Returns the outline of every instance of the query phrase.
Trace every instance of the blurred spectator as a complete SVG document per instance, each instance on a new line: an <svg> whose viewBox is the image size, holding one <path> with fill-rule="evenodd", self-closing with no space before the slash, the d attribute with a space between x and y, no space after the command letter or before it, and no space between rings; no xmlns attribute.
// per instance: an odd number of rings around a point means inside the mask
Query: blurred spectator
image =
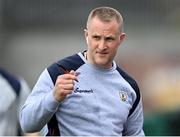
<svg viewBox="0 0 180 137"><path fill-rule="evenodd" d="M22 105L25 101L27 97L30 92L30 89L25 80L21 78L17 77L16 77L3 69L0 66L0 89L1 93L0 98L0 136L12 136L23 135L20 128L19 123L19 110Z"/></svg>

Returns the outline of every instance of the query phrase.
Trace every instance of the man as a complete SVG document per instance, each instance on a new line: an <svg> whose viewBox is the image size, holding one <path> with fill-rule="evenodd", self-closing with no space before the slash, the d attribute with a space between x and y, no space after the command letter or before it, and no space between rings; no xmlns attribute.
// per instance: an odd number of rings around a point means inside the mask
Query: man
<svg viewBox="0 0 180 137"><path fill-rule="evenodd" d="M71 136L78 135L95 135L99 136L116 135L145 135L142 129L143 121L143 115L141 99L139 89L135 81L119 68L115 62L114 59L119 46L125 38L125 34L123 31L123 20L121 14L115 9L108 7L100 7L91 11L87 23L87 29L85 29L85 36L88 47L86 51L67 57L53 64L43 71L32 92L21 111L21 125L25 132L35 132L41 130L43 127L45 135L67 135Z"/></svg>
<svg viewBox="0 0 180 137"><path fill-rule="evenodd" d="M8 72L1 68L0 69L0 95L0 106L1 104L0 111L0 136L12 136L23 135L18 131L20 131L19 118L19 112L20 108L24 103L26 99L30 92L30 89L26 82L21 78L18 78L14 76Z"/></svg>

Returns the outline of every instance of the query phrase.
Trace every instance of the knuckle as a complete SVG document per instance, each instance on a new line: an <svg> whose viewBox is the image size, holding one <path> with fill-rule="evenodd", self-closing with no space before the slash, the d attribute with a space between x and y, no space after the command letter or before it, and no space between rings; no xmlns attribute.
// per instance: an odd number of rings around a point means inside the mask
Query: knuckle
<svg viewBox="0 0 180 137"><path fill-rule="evenodd" d="M58 84L58 89L63 89L63 85L62 84Z"/></svg>
<svg viewBox="0 0 180 137"><path fill-rule="evenodd" d="M64 91L63 91L59 94L62 96L64 96L68 94Z"/></svg>

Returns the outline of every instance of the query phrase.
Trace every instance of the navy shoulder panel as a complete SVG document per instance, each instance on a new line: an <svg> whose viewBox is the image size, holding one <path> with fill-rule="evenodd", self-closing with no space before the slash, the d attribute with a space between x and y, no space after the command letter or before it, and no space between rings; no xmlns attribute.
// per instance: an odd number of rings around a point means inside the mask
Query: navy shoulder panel
<svg viewBox="0 0 180 137"><path fill-rule="evenodd" d="M79 57L80 56L76 54L71 56L70 56L63 59L59 61L54 63L50 66L47 69L54 84L55 84L57 77L60 75L70 71L71 70L72 70L76 71L80 66L84 64L84 61ZM57 115L53 115L53 116L50 120L47 125L48 127L48 131L47 136L60 136L61 134L60 135L60 130L58 126L58 122L56 116Z"/></svg>
<svg viewBox="0 0 180 137"><path fill-rule="evenodd" d="M136 97L137 96L135 101L129 113L129 116L133 113L137 106L140 100L140 91L138 86L135 80L131 77L125 72L121 69L118 67L117 68L118 71L124 79L129 83L136 93Z"/></svg>
<svg viewBox="0 0 180 137"><path fill-rule="evenodd" d="M80 58L81 57L77 54L70 56L58 61L58 62L53 63L52 65L47 68L48 71L54 84L55 84L57 77L60 75L70 71L70 70L74 70L75 72L83 63L84 65L84 61Z"/></svg>
<svg viewBox="0 0 180 137"><path fill-rule="evenodd" d="M80 66L84 64L84 62L80 57L78 54L77 54L70 56L65 58L65 59L58 61L58 64L63 66L63 67L69 71L72 70L77 70Z"/></svg>
<svg viewBox="0 0 180 137"><path fill-rule="evenodd" d="M0 68L0 73L8 82L11 86L15 92L17 96L18 97L20 93L21 86L20 82L17 78L6 71Z"/></svg>

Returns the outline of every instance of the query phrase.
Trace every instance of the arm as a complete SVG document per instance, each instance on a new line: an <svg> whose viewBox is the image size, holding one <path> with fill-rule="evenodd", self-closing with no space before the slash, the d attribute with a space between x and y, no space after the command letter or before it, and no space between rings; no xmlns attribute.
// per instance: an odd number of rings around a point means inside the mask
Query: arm
<svg viewBox="0 0 180 137"><path fill-rule="evenodd" d="M65 74L61 73L59 73L59 69L54 68L56 69L51 69L51 77L49 71L45 70L41 75L34 88L27 100L21 111L20 120L22 128L25 132L35 132L41 130L49 121L54 114L58 109L58 107L61 101L64 100L66 96L72 92L74 88L74 80L77 81L77 74L72 70L69 72ZM52 81L52 76L55 76L55 81ZM53 68L53 64L52 66L49 68ZM58 70L58 73L56 73L56 70Z"/></svg>
<svg viewBox="0 0 180 137"><path fill-rule="evenodd" d="M18 99L19 97L18 101L19 99L19 105L17 111L17 113L19 113L21 108L25 102L27 98L31 91L30 92L30 88L27 83L23 78L19 78L19 80L21 85L20 92Z"/></svg>
<svg viewBox="0 0 180 137"><path fill-rule="evenodd" d="M41 130L53 115L57 110L59 105L59 102L56 101L53 96L53 91L54 85L51 79L47 70L45 70L41 75L38 80L31 93L27 99L25 103L21 109L20 114L20 123L23 130L23 131L28 133L31 132L36 132Z"/></svg>
<svg viewBox="0 0 180 137"><path fill-rule="evenodd" d="M17 111L18 117L19 115L19 113L21 108L25 102L27 98L31 91L29 86L26 81L22 78L19 78L20 84L21 84L21 88L19 98L19 105ZM34 133L27 134L22 132L21 128L20 127L20 123L18 123L19 133L20 135L29 136L39 136L40 134L38 132Z"/></svg>
<svg viewBox="0 0 180 137"><path fill-rule="evenodd" d="M133 113L129 116L126 123L125 124L124 129L123 136L144 136L143 125L143 113L142 104L141 100L140 100L136 108Z"/></svg>
<svg viewBox="0 0 180 137"><path fill-rule="evenodd" d="M18 135L24 135L21 129L19 121L19 115L20 109L23 105L25 102L27 98L30 93L30 89L26 81L21 77L19 77L20 87L21 85L19 94L18 98L17 113L18 125L17 129L18 127Z"/></svg>

